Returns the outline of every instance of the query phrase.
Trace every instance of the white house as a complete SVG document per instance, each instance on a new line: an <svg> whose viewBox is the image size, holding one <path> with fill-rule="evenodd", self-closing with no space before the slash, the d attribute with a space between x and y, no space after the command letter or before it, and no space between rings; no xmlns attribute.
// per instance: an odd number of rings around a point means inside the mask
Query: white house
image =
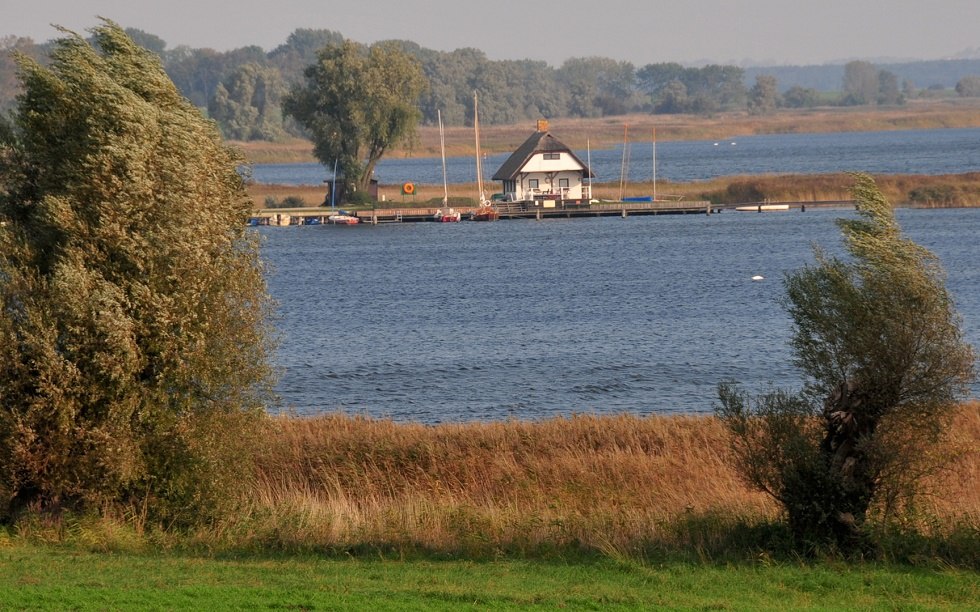
<svg viewBox="0 0 980 612"><path fill-rule="evenodd" d="M492 177L494 181L501 181L506 198L516 201L541 201L544 206L554 206L554 201L588 201L591 197L591 180L587 184L584 179L594 176L586 165L565 145L552 136L548 129L547 121L539 119L536 131L507 159Z"/></svg>

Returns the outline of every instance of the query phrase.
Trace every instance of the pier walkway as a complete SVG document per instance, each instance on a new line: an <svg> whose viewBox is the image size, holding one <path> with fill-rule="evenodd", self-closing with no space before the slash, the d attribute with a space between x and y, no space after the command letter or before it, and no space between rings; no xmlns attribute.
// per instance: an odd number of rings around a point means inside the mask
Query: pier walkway
<svg viewBox="0 0 980 612"><path fill-rule="evenodd" d="M729 204L715 204L705 201L658 201L645 202L615 202L603 201L598 203L560 202L537 202L495 203L500 219L537 219L614 216L626 217L638 215L681 214L713 214L738 208L757 207L759 212L767 212L766 208L774 204L785 204L790 208L804 211L808 208L836 208L853 206L853 201L789 202L768 202ZM251 217L261 224L282 225L291 224L296 225L322 223L327 225L329 215L337 213L336 209L320 207L282 209L264 209L256 211ZM443 209L435 207L414 207L410 208L379 208L353 211L362 224L373 224L407 222L431 222L437 220L436 213ZM476 207L459 207L452 210L460 212L463 220L467 220Z"/></svg>

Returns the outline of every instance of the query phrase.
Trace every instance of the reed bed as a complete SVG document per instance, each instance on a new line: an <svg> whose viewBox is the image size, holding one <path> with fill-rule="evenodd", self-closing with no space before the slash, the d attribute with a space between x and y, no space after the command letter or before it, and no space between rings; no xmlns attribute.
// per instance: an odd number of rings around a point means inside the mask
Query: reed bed
<svg viewBox="0 0 980 612"><path fill-rule="evenodd" d="M658 198L681 198L685 201L709 200L715 203L741 203L767 200L789 202L849 201L853 178L843 173L811 175L769 175L722 177L705 181L679 182L661 181L657 183ZM980 172L950 175L876 175L877 185L889 200L899 206L922 207L970 207L980 205ZM264 208L267 197L280 201L290 197L300 198L309 207L321 206L325 198L325 189L320 186L253 184L247 188L256 210ZM378 206L440 206L443 195L443 185L418 184L415 196L409 201L400 195L400 186L380 185L380 193L386 200ZM477 205L478 188L475 183L449 185L449 196L458 206ZM596 199L616 200L620 195L619 181L594 184L593 194ZM624 196L647 196L653 194L653 183L648 181L628 183Z"/></svg>
<svg viewBox="0 0 980 612"><path fill-rule="evenodd" d="M348 550L369 547L459 555L534 554L549 550L580 550L631 557L658 550L717 551L764 546L757 540L736 545L732 539L778 518L778 509L767 497L746 487L727 462L727 436L716 418L699 416L609 416L579 415L536 422L518 421L437 425L431 426L332 414L312 418L272 417L265 445L258 451L256 490L235 539L266 547ZM965 526L975 534L980 525L980 403L962 407L953 430L964 453L950 471L932 476L916 528L938 535Z"/></svg>

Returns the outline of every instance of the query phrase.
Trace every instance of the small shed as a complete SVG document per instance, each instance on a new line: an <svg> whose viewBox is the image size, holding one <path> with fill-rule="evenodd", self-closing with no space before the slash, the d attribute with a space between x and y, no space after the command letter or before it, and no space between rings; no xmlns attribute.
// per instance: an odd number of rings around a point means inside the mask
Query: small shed
<svg viewBox="0 0 980 612"><path fill-rule="evenodd" d="M346 182L344 178L338 178L334 180L328 179L324 181L327 187L324 201L322 206L339 206L345 203L346 187ZM378 199L379 189L379 183L377 179L372 178L370 182L368 195L375 201ZM337 191L334 192L335 182ZM335 197L331 196L336 193Z"/></svg>
<svg viewBox="0 0 980 612"><path fill-rule="evenodd" d="M571 150L548 131L548 121L539 120L535 132L506 160L492 177L494 181L501 181L505 198L514 201L579 201L591 199L591 179L587 184L585 178L594 178L592 172Z"/></svg>

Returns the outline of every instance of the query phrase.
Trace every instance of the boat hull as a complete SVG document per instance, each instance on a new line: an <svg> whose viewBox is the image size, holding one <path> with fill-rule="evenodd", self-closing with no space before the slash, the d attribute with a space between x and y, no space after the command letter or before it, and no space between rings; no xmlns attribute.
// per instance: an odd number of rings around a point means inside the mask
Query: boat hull
<svg viewBox="0 0 980 612"><path fill-rule="evenodd" d="M762 204L760 205L753 205L739 206L735 208L736 211L745 212L768 212L789 211L789 204Z"/></svg>

